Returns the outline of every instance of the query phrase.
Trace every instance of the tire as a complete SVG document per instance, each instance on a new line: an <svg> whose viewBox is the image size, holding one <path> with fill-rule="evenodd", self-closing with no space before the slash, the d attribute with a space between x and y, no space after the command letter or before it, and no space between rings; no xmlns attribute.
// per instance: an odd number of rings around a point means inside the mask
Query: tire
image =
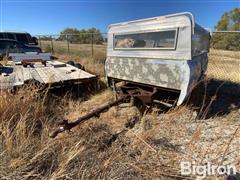
<svg viewBox="0 0 240 180"><path fill-rule="evenodd" d="M3 72L4 66L0 63L0 76Z"/></svg>
<svg viewBox="0 0 240 180"><path fill-rule="evenodd" d="M84 66L83 66L79 63L75 63L75 65L74 66L79 69L84 70L85 70Z"/></svg>
<svg viewBox="0 0 240 180"><path fill-rule="evenodd" d="M68 64L74 66L75 65L74 61L69 61L65 64Z"/></svg>

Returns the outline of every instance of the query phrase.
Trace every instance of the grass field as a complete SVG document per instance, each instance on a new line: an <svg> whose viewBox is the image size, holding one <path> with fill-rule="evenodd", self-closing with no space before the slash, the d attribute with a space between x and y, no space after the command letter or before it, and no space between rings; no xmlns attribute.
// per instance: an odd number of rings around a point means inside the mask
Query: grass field
<svg viewBox="0 0 240 180"><path fill-rule="evenodd" d="M93 44L95 45L89 44L73 44L69 43L69 44L65 41L41 41L39 45L41 46L44 51L52 52L52 51L57 54L72 55L76 55L82 57L88 57L92 55L92 51L94 55L94 53L101 52L105 54L106 50L106 44L100 45ZM92 50L93 48L93 52Z"/></svg>
<svg viewBox="0 0 240 180"><path fill-rule="evenodd" d="M107 102L113 98L110 90L104 88L98 93L86 93L86 96L77 98L69 93L59 95L49 92L42 94L37 93L33 86L22 89L15 95L5 92L1 92L0 101L0 161L0 179L10 180L15 179L185 179L180 174L180 161L188 161L203 164L210 162L217 165L234 164L240 172L240 120L240 92L238 84L239 80L239 52L234 52L218 50L211 50L209 60L208 81L205 82L206 90L203 94L205 98L201 104L194 104L194 98L183 106L168 111L160 114L158 109L154 108L140 118L139 111L134 107L123 108L115 107L104 113L98 118L94 118L73 129L72 132L62 134L54 140L48 137L57 122L63 119L72 120ZM70 56L66 53L56 52L61 58L67 60L74 59L85 65L87 70L102 76L105 55L102 51L103 47L97 46L94 57L77 54L79 48L88 49L84 46L75 44L76 52ZM211 179L224 179L225 176L216 176ZM79 91L85 91L79 87Z"/></svg>

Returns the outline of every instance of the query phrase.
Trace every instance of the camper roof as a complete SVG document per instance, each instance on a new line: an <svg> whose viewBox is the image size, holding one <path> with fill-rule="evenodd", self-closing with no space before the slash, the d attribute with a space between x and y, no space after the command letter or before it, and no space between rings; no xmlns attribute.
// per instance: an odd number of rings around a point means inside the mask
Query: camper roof
<svg viewBox="0 0 240 180"><path fill-rule="evenodd" d="M152 23L156 24L157 23L161 24L161 28L165 26L166 28L171 27L179 27L188 26L192 26L192 29L194 29L195 25L195 19L191 12L182 12L181 13L177 13L163 16L154 17L150 18L142 19L131 21L124 22L112 24L108 26L109 33L116 31L114 30L118 31L120 27L124 27L124 28L133 26L133 25L137 26L144 25L149 25Z"/></svg>
<svg viewBox="0 0 240 180"><path fill-rule="evenodd" d="M125 22L113 24L109 26L108 35L108 49L107 54L108 56L129 57L154 58L174 59L185 60L190 60L195 55L194 50L195 49L200 51L207 48L206 44L209 37L209 32L197 24L195 22L194 16L188 12L182 12L184 13L179 13L156 17ZM201 37L201 42L199 42L199 37ZM199 46L205 46L203 48ZM196 47L196 45L200 45Z"/></svg>

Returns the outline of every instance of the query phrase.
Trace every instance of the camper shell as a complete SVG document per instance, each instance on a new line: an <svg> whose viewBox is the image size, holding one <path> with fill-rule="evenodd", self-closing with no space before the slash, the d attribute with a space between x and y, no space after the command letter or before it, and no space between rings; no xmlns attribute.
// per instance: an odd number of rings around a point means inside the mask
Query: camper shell
<svg viewBox="0 0 240 180"><path fill-rule="evenodd" d="M137 85L155 88L161 93L167 95L161 98L166 100L174 100L175 104L179 105L183 103L191 92L193 88L205 74L207 69L209 47L210 33L196 23L193 15L188 12L186 12L168 15L120 23L110 25L108 31L107 58L105 64L105 69L107 81L115 83L121 81L131 83ZM169 96L175 97L173 99Z"/></svg>

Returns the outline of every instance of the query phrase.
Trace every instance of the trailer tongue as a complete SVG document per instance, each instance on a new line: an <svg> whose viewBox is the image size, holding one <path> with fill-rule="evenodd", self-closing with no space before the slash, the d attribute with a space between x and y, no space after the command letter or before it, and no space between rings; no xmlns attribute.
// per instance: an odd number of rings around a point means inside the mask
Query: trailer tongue
<svg viewBox="0 0 240 180"><path fill-rule="evenodd" d="M93 117L99 117L100 113L101 113L107 110L112 107L117 105L125 101L129 97L125 97L114 101L102 106L81 117L80 117L76 120L72 122L68 122L67 120L63 120L63 121L59 123L59 127L54 130L51 134L50 136L51 138L55 138L58 134L62 133L67 130L71 130L73 128L90 119Z"/></svg>

